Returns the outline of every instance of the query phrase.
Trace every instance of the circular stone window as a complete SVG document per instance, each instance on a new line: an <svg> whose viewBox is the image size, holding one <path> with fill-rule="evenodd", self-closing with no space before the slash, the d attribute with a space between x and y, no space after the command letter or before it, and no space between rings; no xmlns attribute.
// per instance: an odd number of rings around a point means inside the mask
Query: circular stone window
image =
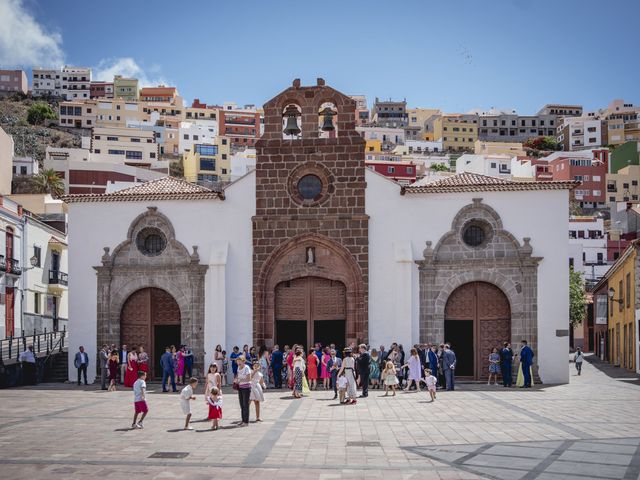
<svg viewBox="0 0 640 480"><path fill-rule="evenodd" d="M321 179L317 176L313 174L308 174L299 179L297 185L297 189L300 196L303 200L310 201L314 201L319 199L322 194L323 190L323 183Z"/></svg>
<svg viewBox="0 0 640 480"><path fill-rule="evenodd" d="M163 233L159 230L155 228L145 228L139 232L136 238L136 244L140 252L147 256L158 256L166 247L166 239Z"/></svg>
<svg viewBox="0 0 640 480"><path fill-rule="evenodd" d="M474 247L479 247L486 244L491 235L491 231L489 226L483 222L473 221L465 226L462 233L462 240L467 246Z"/></svg>

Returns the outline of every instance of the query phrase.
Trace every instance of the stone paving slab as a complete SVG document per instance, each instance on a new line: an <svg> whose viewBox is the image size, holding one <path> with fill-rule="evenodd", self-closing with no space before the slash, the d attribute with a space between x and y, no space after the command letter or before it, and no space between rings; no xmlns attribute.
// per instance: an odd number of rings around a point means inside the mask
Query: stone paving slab
<svg viewBox="0 0 640 480"><path fill-rule="evenodd" d="M608 376L590 364L584 364L582 377L571 376L571 384L559 386L537 386L532 391L464 383L454 392L438 392L437 402L428 402L426 393L399 393L394 399L375 389L355 406L342 406L332 399L332 392L315 391L302 400L291 400L287 391L267 390L262 410L263 421L240 429L234 422L240 418L236 393L225 389L222 428L214 432L204 420L208 411L200 388L193 406L195 431L182 431L183 418L177 394L160 394L158 385L150 384L148 398L150 411L143 430L131 430L132 392L123 390L113 393L72 385L43 385L0 391L0 459L2 478L33 476L40 478L132 478L227 478L236 474L254 479L291 478L319 479L368 478L429 479L638 478L640 468L640 386ZM185 458L152 458L156 452L185 452ZM30 443L15 441L30 432Z"/></svg>

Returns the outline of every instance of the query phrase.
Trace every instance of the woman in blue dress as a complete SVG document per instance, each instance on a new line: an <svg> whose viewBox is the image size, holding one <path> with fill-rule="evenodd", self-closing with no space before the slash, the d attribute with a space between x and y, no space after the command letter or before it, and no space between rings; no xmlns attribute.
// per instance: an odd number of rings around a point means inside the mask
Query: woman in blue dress
<svg viewBox="0 0 640 480"><path fill-rule="evenodd" d="M497 385L497 377L500 372L500 356L498 352L498 349L494 347L491 352L489 356L489 374L488 385L490 385L492 376L494 377L494 385Z"/></svg>

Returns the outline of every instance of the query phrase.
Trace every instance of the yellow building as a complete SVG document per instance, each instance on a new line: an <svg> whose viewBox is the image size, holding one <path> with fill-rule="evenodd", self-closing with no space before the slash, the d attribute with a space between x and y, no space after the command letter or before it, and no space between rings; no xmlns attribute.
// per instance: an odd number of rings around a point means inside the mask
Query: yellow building
<svg viewBox="0 0 640 480"><path fill-rule="evenodd" d="M637 294L636 280L638 276L636 261L638 254L638 240L632 242L606 274L604 278L608 281L609 301L607 347L609 361L613 364L631 371L636 371L638 342L636 343L638 323L636 319L636 308L635 299Z"/></svg>
<svg viewBox="0 0 640 480"><path fill-rule="evenodd" d="M100 99L94 100L96 104L95 113L96 118L95 125L101 127L126 127L128 122L148 122L150 117L148 113L144 111L144 104L136 101L130 101L120 98L118 99Z"/></svg>
<svg viewBox="0 0 640 480"><path fill-rule="evenodd" d="M184 176L187 181L200 184L204 186L211 187L217 182L230 180L231 173L230 154L230 143L226 137L217 136L212 144L196 144L193 149L184 153L183 158Z"/></svg>
<svg viewBox="0 0 640 480"><path fill-rule="evenodd" d="M527 154L523 148L522 143L514 142L488 142L479 140L474 143L474 153L480 155L500 155L521 156L526 156Z"/></svg>
<svg viewBox="0 0 640 480"><path fill-rule="evenodd" d="M616 173L608 173L606 176L607 189L606 193L608 202L637 202L640 198L640 165L631 165L622 168Z"/></svg>
<svg viewBox="0 0 640 480"><path fill-rule="evenodd" d="M138 79L134 78L129 78L123 77L119 75L115 75L113 83L114 85L114 98L118 98L122 99L126 101L137 101L139 98L139 90Z"/></svg>
<svg viewBox="0 0 640 480"><path fill-rule="evenodd" d="M365 151L366 152L381 152L382 141L381 140L369 139L371 140L366 140Z"/></svg>
<svg viewBox="0 0 640 480"><path fill-rule="evenodd" d="M478 140L477 115L455 114L445 114L434 119L433 126L433 131L434 141L442 140L444 151L458 151L463 152L468 151L470 152L474 150L474 143Z"/></svg>

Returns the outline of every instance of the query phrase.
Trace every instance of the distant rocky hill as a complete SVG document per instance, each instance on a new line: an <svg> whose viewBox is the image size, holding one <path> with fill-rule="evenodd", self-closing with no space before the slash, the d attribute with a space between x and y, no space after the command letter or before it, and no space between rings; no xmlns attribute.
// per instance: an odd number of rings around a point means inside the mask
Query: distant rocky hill
<svg viewBox="0 0 640 480"><path fill-rule="evenodd" d="M80 147L80 136L68 133L53 127L35 126L27 123L27 110L37 100L22 96L15 96L0 99L0 127L13 136L16 156L29 156L38 160L41 167L45 157L46 146L63 147ZM49 102L54 110L57 111L57 102L51 99Z"/></svg>

